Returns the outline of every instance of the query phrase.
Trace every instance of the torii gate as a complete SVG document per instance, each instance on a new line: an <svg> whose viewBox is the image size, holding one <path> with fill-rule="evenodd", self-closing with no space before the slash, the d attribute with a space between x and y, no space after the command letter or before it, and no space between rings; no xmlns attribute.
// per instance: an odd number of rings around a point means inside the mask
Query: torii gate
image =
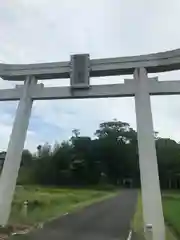
<svg viewBox="0 0 180 240"><path fill-rule="evenodd" d="M180 49L171 51L146 55L127 57L103 59L90 60L88 54L73 55L70 62L64 62L20 65L0 64L0 75L4 80L19 81L24 81L24 85L18 86L13 89L8 89L0 90L0 101L19 100L19 103L14 123L0 180L0 225L6 225L9 217L12 201L21 160L21 156L23 149L31 111L33 100L66 99L89 98L120 97L135 97L136 116L137 124L140 171L141 179L144 223L145 228L152 223L153 240L165 240L165 231L160 189L157 161L154 137L153 132L153 126L150 99L150 95L167 95L180 94L180 82L176 81L170 81L158 82L157 78L148 79L147 73L155 73L180 69ZM127 74L133 74L135 80L127 80L122 84L98 85L89 85L89 77L94 77L118 75L125 75ZM37 84L38 79L54 79L57 78L71 78L71 85L67 87L44 87L43 84Z"/></svg>

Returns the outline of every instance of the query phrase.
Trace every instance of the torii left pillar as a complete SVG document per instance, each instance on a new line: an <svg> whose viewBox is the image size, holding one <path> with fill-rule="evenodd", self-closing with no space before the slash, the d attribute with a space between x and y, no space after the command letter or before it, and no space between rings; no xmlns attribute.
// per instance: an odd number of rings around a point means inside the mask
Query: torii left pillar
<svg viewBox="0 0 180 240"><path fill-rule="evenodd" d="M22 95L20 99L16 114L12 131L9 142L6 156L2 172L0 178L0 225L4 226L7 224L11 210L11 204L12 202L19 170L21 161L21 157L23 149L30 117L31 113L32 105L33 101L30 95L30 90L32 86L36 85L37 81L33 76L27 76L22 91Z"/></svg>

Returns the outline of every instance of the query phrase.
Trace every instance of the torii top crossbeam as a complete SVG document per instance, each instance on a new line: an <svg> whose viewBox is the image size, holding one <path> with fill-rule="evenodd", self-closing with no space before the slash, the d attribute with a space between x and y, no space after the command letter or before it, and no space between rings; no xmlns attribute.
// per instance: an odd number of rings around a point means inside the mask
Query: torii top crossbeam
<svg viewBox="0 0 180 240"><path fill-rule="evenodd" d="M123 75L133 74L135 68L145 67L149 73L163 72L166 71L176 70L180 69L180 48L175 50L145 55L124 57L114 58L100 59L96 59L90 60L90 76L93 77ZM27 75L32 75L39 79L70 78L70 62L54 62L52 63L25 64L0 64L0 75L4 80L19 81L23 81Z"/></svg>
<svg viewBox="0 0 180 240"><path fill-rule="evenodd" d="M145 67L146 71L152 73L180 69L180 49L176 50L153 54L128 57L115 58L91 60L89 62L89 76L103 76L133 74L135 69ZM120 97L131 97L135 95L136 82L125 80L124 84L93 85L87 89L77 89L72 92L70 87L44 87L43 84L38 84L30 87L29 92L30 95L33 100L65 99L86 98ZM17 80L24 81L27 76L34 76L37 80L40 79L70 78L71 66L71 61L65 62L50 63L14 65L10 64L0 64L0 75L4 80L19 81ZM148 82L149 86L149 95L169 95L180 94L180 81L168 81L158 82L156 78ZM21 86L13 89L0 89L0 101L4 101L19 100L23 92L23 87Z"/></svg>

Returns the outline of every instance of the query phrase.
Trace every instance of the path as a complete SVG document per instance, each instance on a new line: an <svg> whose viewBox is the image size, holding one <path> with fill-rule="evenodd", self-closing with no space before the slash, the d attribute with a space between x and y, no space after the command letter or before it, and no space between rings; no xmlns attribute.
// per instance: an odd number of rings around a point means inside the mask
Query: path
<svg viewBox="0 0 180 240"><path fill-rule="evenodd" d="M137 191L133 190L123 190L118 196L111 199L106 200L102 202L94 204L75 213L64 216L45 225L43 229L39 230L31 235L30 239L35 240L93 240L126 240L130 226L130 221L132 217L134 212L137 195Z"/></svg>

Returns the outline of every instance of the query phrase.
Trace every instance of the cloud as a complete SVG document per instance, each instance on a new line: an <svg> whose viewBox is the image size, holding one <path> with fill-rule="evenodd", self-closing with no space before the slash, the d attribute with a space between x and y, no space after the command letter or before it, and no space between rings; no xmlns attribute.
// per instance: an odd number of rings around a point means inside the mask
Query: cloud
<svg viewBox="0 0 180 240"><path fill-rule="evenodd" d="M177 30L177 24L180 19L179 11L180 7L179 0L156 1L156 0L147 1L141 0L136 1L128 0L100 0L96 1L82 0L71 1L73 0L37 0L1 0L0 17L0 61L8 63L23 63L40 62L65 61L70 59L70 54L79 53L90 53L91 58L115 57L161 51L178 48L180 40L180 34ZM37 144L47 141L51 143L55 140L61 140L69 138L73 128L79 128L83 135L93 135L100 122L110 120L114 118L129 122L135 129L136 125L134 102L133 98L121 98L117 99L101 99L44 101L34 102L27 140L26 146L35 151ZM159 131L162 136L168 136L180 141L180 137L177 130L179 126L180 96L164 96L162 97L152 97L152 107L154 124L154 128ZM17 105L17 103L0 103L0 148L6 148L11 130L13 119ZM102 84L122 82L123 77L113 77L97 78L90 80L94 84ZM180 76L179 71L168 73L158 75L161 80L180 80ZM70 84L68 80L50 80L42 82L47 86L62 86ZM7 88L14 87L17 83L5 81L0 81L0 88Z"/></svg>
<svg viewBox="0 0 180 240"><path fill-rule="evenodd" d="M0 126L0 150L2 151L6 151L7 146L9 141L9 139L12 129L12 120L10 115L6 114L2 114L0 115L4 118L2 119L1 117ZM26 141L25 148L29 148L35 150L36 148L39 143L39 141L36 141L40 138L37 136L36 137L36 133L30 130L28 130L27 133L27 137Z"/></svg>

